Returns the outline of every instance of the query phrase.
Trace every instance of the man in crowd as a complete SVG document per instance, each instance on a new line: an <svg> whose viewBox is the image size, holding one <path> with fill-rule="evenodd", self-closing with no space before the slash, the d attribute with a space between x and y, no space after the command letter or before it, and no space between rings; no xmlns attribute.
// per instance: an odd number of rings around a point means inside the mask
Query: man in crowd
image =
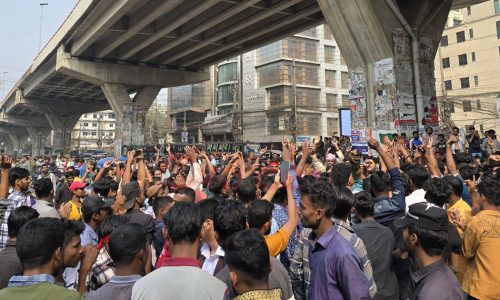
<svg viewBox="0 0 500 300"><path fill-rule="evenodd" d="M9 238L8 231L8 226L7 222L11 211L16 208L22 206L27 206L32 207L35 203L35 199L31 195L29 191L29 186L31 182L31 177L29 171L23 168L15 167L9 170L9 183L12 188L12 192L7 197L8 206L5 212L4 217L0 229L0 250L4 248L6 243Z"/></svg>
<svg viewBox="0 0 500 300"><path fill-rule="evenodd" d="M74 180L74 176L72 171L69 171L64 174L65 179L63 183L59 189L57 189L55 199L55 206L58 210L60 206L66 203L71 200L72 196L72 194L70 190L69 189L70 185L72 184Z"/></svg>
<svg viewBox="0 0 500 300"><path fill-rule="evenodd" d="M23 276L15 276L10 279L8 287L0 291L0 299L38 299L42 300L75 299L81 299L80 294L55 284L54 276L56 276L63 261L62 250L64 239L64 226L61 221L53 218L41 218L31 220L22 227L17 236L16 252L23 268Z"/></svg>
<svg viewBox="0 0 500 300"><path fill-rule="evenodd" d="M115 266L115 274L110 281L97 290L89 292L85 298L91 300L126 299L130 299L132 295L132 289L136 281L142 278L148 258L149 246L146 229L138 224L131 224L119 225L111 234L109 240L109 252Z"/></svg>
<svg viewBox="0 0 500 300"><path fill-rule="evenodd" d="M417 203L410 206L407 214L403 217L395 221L395 225L399 228L403 228L403 232L405 248L414 254L421 268L411 274L411 278L414 288L409 299L434 299L437 297L440 299L463 299L464 294L453 272L445 264L442 258L442 253L448 239L448 232L449 226L448 217L446 211L429 203Z"/></svg>
<svg viewBox="0 0 500 300"><path fill-rule="evenodd" d="M197 260L200 243L200 241L205 233L203 227L203 219L201 211L194 203L186 202L178 202L167 213L164 218L165 228L170 243L171 257L165 261L164 267L158 269L147 275L143 278L137 281L132 290L132 299L136 300L141 299L157 299L162 298L181 299L222 299L227 291L225 284L201 269Z"/></svg>
<svg viewBox="0 0 500 300"><path fill-rule="evenodd" d="M44 178L49 179L53 185L53 188L55 192L57 189L57 181L55 176L53 173L49 172L49 165L48 163L44 163L41 168L41 172L37 179L38 180Z"/></svg>
<svg viewBox="0 0 500 300"><path fill-rule="evenodd" d="M52 202L54 191L52 182L47 178L41 178L34 182L33 187L35 192L36 198L36 202L33 208L37 210L41 217L50 217L59 219L61 218L57 210L53 207Z"/></svg>
<svg viewBox="0 0 500 300"><path fill-rule="evenodd" d="M292 284L296 299L369 299L369 285L361 264L359 257L349 242L339 234L335 228L331 218L335 209L335 192L332 186L323 180L319 180L310 185L301 187L301 196L299 212L303 227L313 229L308 236L302 234L290 268ZM306 253L302 253L303 244L307 244Z"/></svg>
<svg viewBox="0 0 500 300"><path fill-rule="evenodd" d="M16 239L19 231L24 224L33 219L39 216L38 212L34 209L26 206L22 206L12 211L8 218L8 227L9 239L4 250L0 251L0 289L6 288L11 276L22 275L22 267L16 252Z"/></svg>
<svg viewBox="0 0 500 300"><path fill-rule="evenodd" d="M204 222L203 225L205 229L205 234L200 251L199 259L202 270L206 271L211 275L217 274L225 265L225 253L218 243L215 236L214 221L214 215L215 209L218 203L215 199L207 199L197 203L202 212Z"/></svg>
<svg viewBox="0 0 500 300"><path fill-rule="evenodd" d="M257 229L239 231L229 238L226 244L226 258L230 273L231 282L233 287L239 295L234 300L256 299L281 300L281 289L277 288L273 289L269 288L270 259L269 253L266 243L264 239Z"/></svg>
<svg viewBox="0 0 500 300"><path fill-rule="evenodd" d="M71 185L69 189L72 194L71 200L64 205L69 206L69 214L68 219L73 220L80 221L82 218L82 200L85 196L86 192L85 191L87 184L80 181L74 181Z"/></svg>

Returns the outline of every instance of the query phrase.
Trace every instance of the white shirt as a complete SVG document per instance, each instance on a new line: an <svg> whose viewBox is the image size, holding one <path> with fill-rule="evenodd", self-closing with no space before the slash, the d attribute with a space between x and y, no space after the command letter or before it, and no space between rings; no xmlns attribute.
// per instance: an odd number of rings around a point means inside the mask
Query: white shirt
<svg viewBox="0 0 500 300"><path fill-rule="evenodd" d="M409 195L405 198L406 206L406 213L408 212L409 206L413 204L422 202L426 202L425 196L426 192L422 189L418 189L414 191Z"/></svg>
<svg viewBox="0 0 500 300"><path fill-rule="evenodd" d="M202 270L207 271L210 275L214 275L215 269L217 265L219 258L219 257L223 257L225 254L224 250L219 246L213 255L211 255L210 247L207 243L203 243L202 248L201 246L200 252L205 258L202 268Z"/></svg>

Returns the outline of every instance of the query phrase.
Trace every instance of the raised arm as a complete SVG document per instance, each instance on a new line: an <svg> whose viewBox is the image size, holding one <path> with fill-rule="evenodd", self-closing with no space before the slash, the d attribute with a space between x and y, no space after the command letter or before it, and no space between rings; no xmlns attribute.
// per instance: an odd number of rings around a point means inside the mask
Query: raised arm
<svg viewBox="0 0 500 300"><path fill-rule="evenodd" d="M210 160L206 152L205 151L201 151L200 153L204 158L207 163L207 167L209 171L209 173L212 178L216 176L216 172L213 166L212 165ZM202 171L204 171L203 169Z"/></svg>
<svg viewBox="0 0 500 300"><path fill-rule="evenodd" d="M12 158L8 157L9 156L2 155L1 158L1 172L0 193L0 199L7 199L9 190L9 179L8 181L9 175L9 171L12 165Z"/></svg>
<svg viewBox="0 0 500 300"><path fill-rule="evenodd" d="M442 176L441 172L438 167L437 160L434 153L432 143L430 140L427 145L426 144L424 148L425 150L425 155L427 166L428 169L432 176L438 177Z"/></svg>
<svg viewBox="0 0 500 300"><path fill-rule="evenodd" d="M95 178L94 182L97 182L101 180L103 176L104 172L110 168L112 164L112 161L110 160L106 161L105 161L102 168L99 171Z"/></svg>
<svg viewBox="0 0 500 300"><path fill-rule="evenodd" d="M133 150L127 152L127 159L124 174L122 180L123 180L122 185L122 186L129 183L131 179L131 171L132 163L134 160L135 151Z"/></svg>
<svg viewBox="0 0 500 300"><path fill-rule="evenodd" d="M388 170L390 170L397 167L393 159L390 155L385 152L382 146L377 140L373 139L369 139L368 144L370 148L378 152L382 162L383 162Z"/></svg>
<svg viewBox="0 0 500 300"><path fill-rule="evenodd" d="M458 137L453 135L451 135L446 143L446 162L449 173L453 176L454 176L458 175L458 171L453 155L451 147L458 142Z"/></svg>
<svg viewBox="0 0 500 300"><path fill-rule="evenodd" d="M310 151L310 145L308 142L304 142L302 146L302 156L296 168L296 176L299 177L301 176L304 170L307 159L309 157Z"/></svg>

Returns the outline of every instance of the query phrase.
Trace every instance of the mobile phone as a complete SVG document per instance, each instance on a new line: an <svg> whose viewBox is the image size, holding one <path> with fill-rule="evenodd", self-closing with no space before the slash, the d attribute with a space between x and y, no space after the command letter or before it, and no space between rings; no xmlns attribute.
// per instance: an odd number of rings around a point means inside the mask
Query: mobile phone
<svg viewBox="0 0 500 300"><path fill-rule="evenodd" d="M136 158L142 156L142 150L140 149L138 150L136 150L134 156Z"/></svg>
<svg viewBox="0 0 500 300"><path fill-rule="evenodd" d="M280 165L280 179L281 183L285 183L287 181L289 169L290 169L290 162L286 161L282 161Z"/></svg>

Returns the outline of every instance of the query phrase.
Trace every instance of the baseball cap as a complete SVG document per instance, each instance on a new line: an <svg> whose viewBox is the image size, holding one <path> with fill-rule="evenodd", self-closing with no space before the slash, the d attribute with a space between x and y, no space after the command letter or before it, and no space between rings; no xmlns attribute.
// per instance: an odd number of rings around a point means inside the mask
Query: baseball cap
<svg viewBox="0 0 500 300"><path fill-rule="evenodd" d="M430 203L425 202L421 202L409 206L408 212L402 217L394 221L394 225L399 228L402 228L410 224L413 224L418 226L429 230L442 231L447 231L449 227L448 215L445 210Z"/></svg>
<svg viewBox="0 0 500 300"><path fill-rule="evenodd" d="M104 198L97 195L94 195L90 196L86 196L82 204L82 213L85 215L93 214L94 213L99 212L100 209L111 207L114 204L115 200L111 198L104 200Z"/></svg>
<svg viewBox="0 0 500 300"><path fill-rule="evenodd" d="M127 184L122 187L122 195L123 195L125 199L125 203L124 205L127 210L131 209L134 205L136 199L140 192L140 187L137 181L134 181Z"/></svg>
<svg viewBox="0 0 500 300"><path fill-rule="evenodd" d="M81 189L84 188L89 184L78 181L75 181L70 185L69 189L71 192L77 189Z"/></svg>

